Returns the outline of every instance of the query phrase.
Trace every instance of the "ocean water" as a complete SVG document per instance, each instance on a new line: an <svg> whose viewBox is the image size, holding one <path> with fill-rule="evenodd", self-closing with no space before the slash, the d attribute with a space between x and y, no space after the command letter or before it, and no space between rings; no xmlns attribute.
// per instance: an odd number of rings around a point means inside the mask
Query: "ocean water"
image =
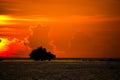
<svg viewBox="0 0 120 80"><path fill-rule="evenodd" d="M59 59L58 59L50 61L36 61L28 59L20 59L4 60L0 62L0 80L120 80L120 64L119 59L115 60L102 59L66 59L61 58Z"/></svg>

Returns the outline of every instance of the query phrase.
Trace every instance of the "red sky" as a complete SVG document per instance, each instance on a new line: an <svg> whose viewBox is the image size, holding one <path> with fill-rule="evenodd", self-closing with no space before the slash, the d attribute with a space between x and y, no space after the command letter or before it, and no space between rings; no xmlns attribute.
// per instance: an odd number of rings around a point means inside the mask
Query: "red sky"
<svg viewBox="0 0 120 80"><path fill-rule="evenodd" d="M58 57L66 57L68 58L73 57L77 58L75 57L82 58L80 57L101 58L120 58L120 5L120 1L118 0L97 0L99 1L93 0L41 0L0 0L0 56L9 57L28 57L29 54L31 50L40 46L47 48L47 50L53 52Z"/></svg>

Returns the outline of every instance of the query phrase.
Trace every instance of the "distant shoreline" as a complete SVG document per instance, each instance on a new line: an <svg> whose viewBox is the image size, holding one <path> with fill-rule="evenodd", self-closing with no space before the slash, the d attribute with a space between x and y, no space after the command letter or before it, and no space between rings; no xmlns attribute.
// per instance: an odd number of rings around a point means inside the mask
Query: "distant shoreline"
<svg viewBox="0 0 120 80"><path fill-rule="evenodd" d="M120 61L120 58L57 58L54 60L75 60L88 61ZM30 60L30 58L2 58L5 60Z"/></svg>

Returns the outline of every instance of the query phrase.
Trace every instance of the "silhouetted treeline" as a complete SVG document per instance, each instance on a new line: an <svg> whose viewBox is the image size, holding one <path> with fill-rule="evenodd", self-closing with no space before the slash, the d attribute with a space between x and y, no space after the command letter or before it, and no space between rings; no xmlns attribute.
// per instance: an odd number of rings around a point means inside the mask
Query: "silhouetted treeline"
<svg viewBox="0 0 120 80"><path fill-rule="evenodd" d="M36 61L41 60L41 61L45 60L49 60L50 62L51 59L55 59L57 57L55 55L50 52L47 52L46 48L40 47L36 49L35 49L31 52L29 56L30 56L30 58L35 60Z"/></svg>

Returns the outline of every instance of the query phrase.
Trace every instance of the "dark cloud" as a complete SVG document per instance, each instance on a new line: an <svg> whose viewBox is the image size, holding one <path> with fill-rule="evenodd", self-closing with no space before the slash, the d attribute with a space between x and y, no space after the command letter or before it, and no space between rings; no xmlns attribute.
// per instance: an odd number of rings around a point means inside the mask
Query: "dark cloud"
<svg viewBox="0 0 120 80"><path fill-rule="evenodd" d="M14 14L25 15L41 15L54 16L52 17L59 16L64 16L79 15L83 15L87 16L94 15L103 15L116 16L120 16L120 1L116 0L98 0L100 1L92 0L73 0L75 1L71 0L50 0L52 1L47 0L43 1L44 0L34 0L36 1L30 0L16 0L16 3L15 0L11 2L10 0L8 2L8 0L6 1L2 0L0 3L1 4L0 7L0 14L6 14L13 13L17 10L20 10ZM27 4L29 5L26 5Z"/></svg>
<svg viewBox="0 0 120 80"><path fill-rule="evenodd" d="M120 16L120 1L118 0L96 0L98 1L94 0L83 0L85 1L81 0L56 0L58 1L54 0L50 0L52 1L47 0L43 1L44 0L34 0L36 1L30 0L22 0L24 1L20 0L0 0L0 14L11 14L28 15L44 15L55 16L53 17L58 16L62 16L79 15L87 15L85 16L92 15L103 15L116 16ZM26 5L27 4L29 5Z"/></svg>
<svg viewBox="0 0 120 80"><path fill-rule="evenodd" d="M81 33L77 33L74 37L71 42L71 47L68 49L71 50L67 52L70 53L78 55L76 56L74 57L78 57L77 56L83 57L102 57L100 58L108 57L113 58L118 57L119 59L120 53L120 24L116 21L117 22L112 21L114 22L108 22L104 23L104 22L92 25L92 26L90 25L85 28L89 27L88 30L90 31L87 31L87 30Z"/></svg>
<svg viewBox="0 0 120 80"><path fill-rule="evenodd" d="M98 32L100 31L93 33L96 35L93 35L93 40L94 38L93 42L94 40L94 49L95 49L100 52L98 52L99 54L99 56L104 57L117 57L118 56L119 58L120 54L119 55L120 51L120 41L119 43L120 39L120 31L116 30L118 31L115 30L113 31L102 31Z"/></svg>
<svg viewBox="0 0 120 80"><path fill-rule="evenodd" d="M74 48L75 52L82 51L83 50L87 50L85 49L89 50L87 48L90 46L91 40L85 33L81 32L78 33L74 36L72 42L71 40L72 45L71 46L75 48L75 50ZM71 48L71 50L72 50L72 49Z"/></svg>
<svg viewBox="0 0 120 80"><path fill-rule="evenodd" d="M28 39L30 44L29 45L30 47L34 49L34 48L38 48L38 47L42 46L48 49L48 51L51 51L52 50L52 46L49 45L50 40L48 36L49 32L49 27L44 27L40 25L39 24L36 28L32 28L33 32L33 34L28 38L30 39Z"/></svg>
<svg viewBox="0 0 120 80"><path fill-rule="evenodd" d="M16 9L15 5L17 5L17 3L13 1L4 0L0 0L0 15L13 14L15 13L17 9Z"/></svg>
<svg viewBox="0 0 120 80"><path fill-rule="evenodd" d="M84 33L82 32L78 32L80 33L75 34L72 40L71 39L71 44L68 52L66 53L72 53L67 55L70 55L68 56L74 57L81 56L82 57L87 56L91 56L89 55L85 55L89 53L87 52L91 52L91 46L92 42L90 37ZM72 55L72 54L76 54L73 56Z"/></svg>

